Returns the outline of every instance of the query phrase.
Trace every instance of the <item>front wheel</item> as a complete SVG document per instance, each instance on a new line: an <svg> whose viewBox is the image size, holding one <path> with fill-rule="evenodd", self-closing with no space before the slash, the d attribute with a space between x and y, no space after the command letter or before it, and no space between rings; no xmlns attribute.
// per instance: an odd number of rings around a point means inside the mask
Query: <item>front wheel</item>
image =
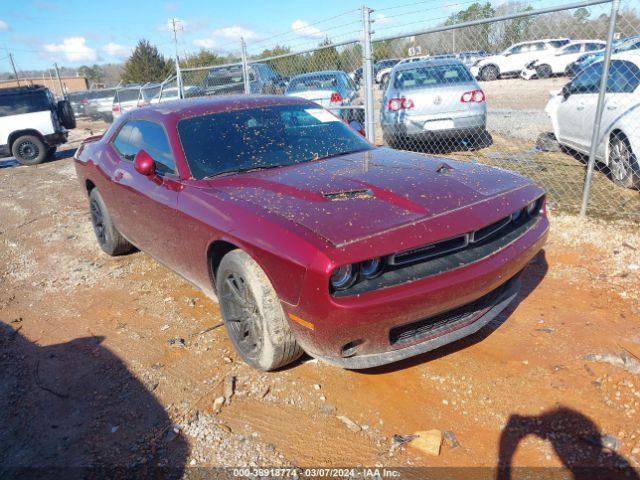
<svg viewBox="0 0 640 480"><path fill-rule="evenodd" d="M483 67L480 73L480 76L481 80L486 81L491 81L496 80L499 76L499 71L497 67L493 65L490 65Z"/></svg>
<svg viewBox="0 0 640 480"><path fill-rule="evenodd" d="M614 183L625 188L632 188L640 186L640 167L638 163L636 155L632 151L631 147L628 140L624 134L619 132L614 134L610 142L609 167L612 179Z"/></svg>
<svg viewBox="0 0 640 480"><path fill-rule="evenodd" d="M247 253L241 250L233 250L224 256L216 273L216 287L222 315L227 332L240 356L248 365L261 370L270 371L291 363L302 355L303 351L298 345L291 331L278 297L274 289L263 270Z"/></svg>
<svg viewBox="0 0 640 480"><path fill-rule="evenodd" d="M113 224L105 203L97 189L94 188L90 193L89 197L91 220L98 243L104 252L112 256L120 255L131 251L134 247L120 233Z"/></svg>
<svg viewBox="0 0 640 480"><path fill-rule="evenodd" d="M538 78L543 79L551 77L552 73L552 70L550 66L546 64L544 64L537 67L536 66L536 71Z"/></svg>
<svg viewBox="0 0 640 480"><path fill-rule="evenodd" d="M25 135L17 138L13 143L11 149L16 160L23 165L35 165L44 161L47 156L47 148L43 141L38 137L34 135Z"/></svg>

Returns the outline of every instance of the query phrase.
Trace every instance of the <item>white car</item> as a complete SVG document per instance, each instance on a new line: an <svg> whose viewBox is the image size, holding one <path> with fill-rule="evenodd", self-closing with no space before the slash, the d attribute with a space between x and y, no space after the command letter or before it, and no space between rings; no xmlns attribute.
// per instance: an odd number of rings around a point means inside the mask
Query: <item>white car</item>
<svg viewBox="0 0 640 480"><path fill-rule="evenodd" d="M471 68L471 73L477 78L484 81L488 81L495 80L505 75L519 75L522 69L530 62L547 53L554 52L571 41L566 38L560 38L558 39L546 39L517 43L508 48L500 54L489 56L478 60Z"/></svg>
<svg viewBox="0 0 640 480"><path fill-rule="evenodd" d="M545 53L527 64L520 74L523 79L529 80L535 78L547 78L553 75L563 75L567 74L567 68L581 56L586 53L599 51L605 48L606 42L595 40L578 40L568 44L555 51Z"/></svg>
<svg viewBox="0 0 640 480"><path fill-rule="evenodd" d="M596 160L608 166L613 181L622 187L631 188L640 186L640 112L640 52L627 52L613 55L610 68L600 133L597 143ZM588 66L562 88L561 92L553 92L545 110L550 117L557 141L564 146L584 154L588 154L592 143L592 134L599 87L603 68L603 61L599 60Z"/></svg>

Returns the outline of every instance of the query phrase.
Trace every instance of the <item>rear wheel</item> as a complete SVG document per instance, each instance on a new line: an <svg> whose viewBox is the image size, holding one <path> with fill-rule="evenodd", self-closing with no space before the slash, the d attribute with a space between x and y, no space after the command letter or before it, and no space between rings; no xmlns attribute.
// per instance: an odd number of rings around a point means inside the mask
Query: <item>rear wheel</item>
<svg viewBox="0 0 640 480"><path fill-rule="evenodd" d="M105 204L98 190L94 188L89 194L91 220L98 243L104 252L111 256L115 256L127 253L133 249L132 244L125 239L114 226Z"/></svg>
<svg viewBox="0 0 640 480"><path fill-rule="evenodd" d="M552 74L552 70L550 66L546 64L544 64L536 67L536 71L538 78L542 79L547 78L549 78Z"/></svg>
<svg viewBox="0 0 640 480"><path fill-rule="evenodd" d="M224 256L216 273L216 285L221 311L228 334L241 357L248 365L261 370L270 371L291 363L302 355L303 351L298 345L291 331L278 297L274 289L263 270L247 253L241 250L233 250Z"/></svg>
<svg viewBox="0 0 640 480"><path fill-rule="evenodd" d="M480 76L481 80L486 81L491 81L496 80L499 76L499 71L497 67L493 65L490 65L483 67L480 73Z"/></svg>
<svg viewBox="0 0 640 480"><path fill-rule="evenodd" d="M628 140L624 134L620 132L616 132L612 137L610 141L609 162L609 167L612 180L617 184L625 188L633 188L640 185L640 167L638 163L636 155L632 151L631 147Z"/></svg>
<svg viewBox="0 0 640 480"><path fill-rule="evenodd" d="M24 165L35 165L44 161L47 156L47 148L42 139L34 135L25 135L17 138L13 143L11 149L14 156L18 162Z"/></svg>

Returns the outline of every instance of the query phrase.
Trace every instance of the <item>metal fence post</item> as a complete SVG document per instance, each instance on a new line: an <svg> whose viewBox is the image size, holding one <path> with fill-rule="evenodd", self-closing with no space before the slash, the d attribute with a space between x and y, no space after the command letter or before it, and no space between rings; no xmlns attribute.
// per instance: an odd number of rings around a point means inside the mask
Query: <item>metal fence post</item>
<svg viewBox="0 0 640 480"><path fill-rule="evenodd" d="M54 63L56 75L59 85L61 91L61 95L63 99L67 100L67 95L64 89L63 83L60 76L59 69L57 63Z"/></svg>
<svg viewBox="0 0 640 480"><path fill-rule="evenodd" d="M246 46L245 40L241 36L241 56L243 76L244 89L244 93L248 95L251 93L250 87L250 83L248 65Z"/></svg>
<svg viewBox="0 0 640 480"><path fill-rule="evenodd" d="M600 142L601 124L610 65L616 24L616 20L620 2L620 0L613 0L612 5L607 37L607 41L603 63L603 70L599 90L590 147L588 163L583 192L580 216L584 217L586 215L596 157L597 148Z"/></svg>
<svg viewBox="0 0 640 480"><path fill-rule="evenodd" d="M366 6L362 6L363 37L362 41L363 45L363 72L364 86L365 108L365 131L367 139L372 142L375 142L374 96L373 87L374 82L373 75L373 60L371 40L371 25L372 21L370 17L372 10Z"/></svg>

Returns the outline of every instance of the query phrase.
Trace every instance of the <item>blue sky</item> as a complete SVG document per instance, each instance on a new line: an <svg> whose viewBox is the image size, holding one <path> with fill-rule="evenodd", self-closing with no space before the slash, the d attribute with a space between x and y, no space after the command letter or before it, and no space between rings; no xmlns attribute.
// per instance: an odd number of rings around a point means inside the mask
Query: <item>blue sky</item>
<svg viewBox="0 0 640 480"><path fill-rule="evenodd" d="M222 52L239 51L239 37L244 35L250 53L257 53L278 43L289 45L295 50L314 47L326 34L335 42L359 38L361 0L326 0L270 1L248 0L234 1L158 0L104 0L99 2L83 0L0 0L0 59L12 51L19 70L49 68L53 62L72 67L88 64L124 61L140 38L147 38L166 55L174 55L173 34L166 24L170 18L180 20L178 36L180 54L205 48ZM373 0L364 2L374 9L376 35L413 31L440 23L450 14L468 7L474 0ZM534 8L547 7L558 2L553 0L528 0ZM0 71L9 71L7 58L0 60ZM506 0L494 0L492 4L497 5ZM600 12L607 7L597 7Z"/></svg>

